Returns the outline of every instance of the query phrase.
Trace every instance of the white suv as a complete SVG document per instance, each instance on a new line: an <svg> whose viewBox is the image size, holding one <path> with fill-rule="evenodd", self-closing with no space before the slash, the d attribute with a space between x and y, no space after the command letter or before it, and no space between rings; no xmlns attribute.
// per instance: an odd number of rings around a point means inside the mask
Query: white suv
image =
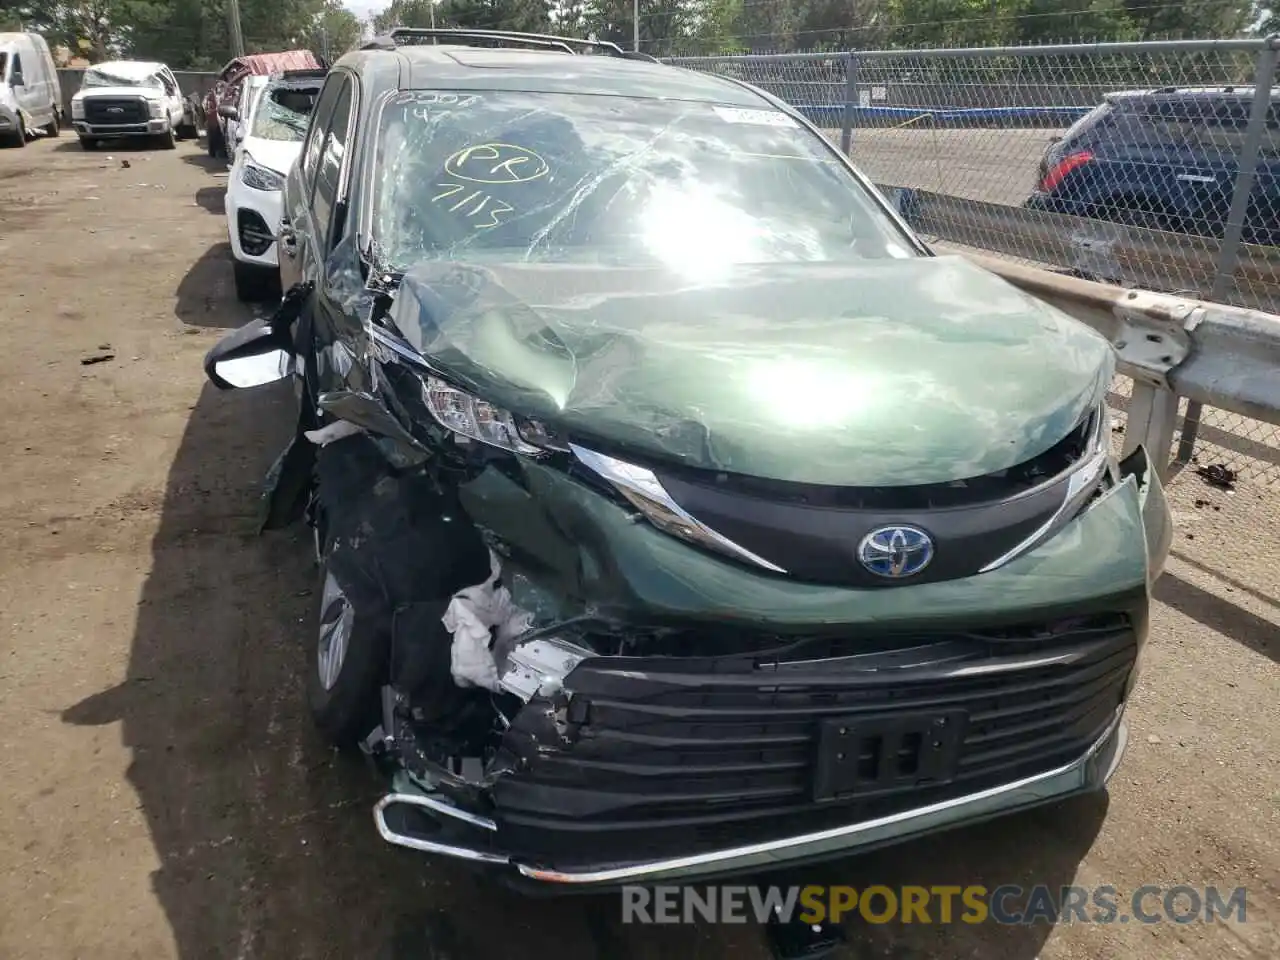
<svg viewBox="0 0 1280 960"><path fill-rule="evenodd" d="M80 90L72 98L72 121L84 150L94 149L100 140L142 137L154 138L165 148L172 149L184 130L184 105L177 81L170 69L162 63L137 61L110 61L86 69Z"/></svg>
<svg viewBox="0 0 1280 960"><path fill-rule="evenodd" d="M219 110L227 124L228 140L234 151L225 200L225 207L237 297L247 302L280 296L278 238L282 214L282 189L285 178L301 152L312 109L324 82L324 70L282 72L269 77L255 77L245 84L240 106L224 105Z"/></svg>

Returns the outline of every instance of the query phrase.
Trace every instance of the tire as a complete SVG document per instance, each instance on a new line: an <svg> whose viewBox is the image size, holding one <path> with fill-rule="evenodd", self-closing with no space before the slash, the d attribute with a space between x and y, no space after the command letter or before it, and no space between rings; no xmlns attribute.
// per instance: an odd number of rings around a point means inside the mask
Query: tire
<svg viewBox="0 0 1280 960"><path fill-rule="evenodd" d="M80 136L79 139L80 144L83 150L88 151L93 151L97 149L98 141L95 139L90 137Z"/></svg>
<svg viewBox="0 0 1280 960"><path fill-rule="evenodd" d="M256 303L275 298L280 295L280 285L278 273L268 268L233 260L234 281L237 298L244 303Z"/></svg>
<svg viewBox="0 0 1280 960"><path fill-rule="evenodd" d="M161 149L172 150L176 148L176 138L174 128L170 124L165 133L158 136L158 143Z"/></svg>
<svg viewBox="0 0 1280 960"><path fill-rule="evenodd" d="M61 118L58 112L55 110L54 116L50 123L46 125L42 128L46 135L52 138L56 138L60 136L61 132Z"/></svg>
<svg viewBox="0 0 1280 960"><path fill-rule="evenodd" d="M354 748L380 721L380 690L389 671L390 637L385 628L362 614L329 569L328 547L321 563L314 617L306 645L305 669L307 704L314 726L326 741L339 748Z"/></svg>
<svg viewBox="0 0 1280 960"><path fill-rule="evenodd" d="M18 121L18 129L5 137L3 142L7 146L15 148L20 148L25 147L27 141L24 120L19 112Z"/></svg>

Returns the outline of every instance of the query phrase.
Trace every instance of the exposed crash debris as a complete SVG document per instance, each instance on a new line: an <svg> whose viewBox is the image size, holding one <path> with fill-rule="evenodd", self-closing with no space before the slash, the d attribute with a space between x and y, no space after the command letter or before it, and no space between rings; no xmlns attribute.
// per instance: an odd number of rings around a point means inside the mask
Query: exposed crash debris
<svg viewBox="0 0 1280 960"><path fill-rule="evenodd" d="M310 441L318 446L324 446L337 440L363 432L362 428L355 424L348 421L336 421L326 426L315 430L304 431L304 436Z"/></svg>
<svg viewBox="0 0 1280 960"><path fill-rule="evenodd" d="M512 601L509 590L500 583L501 567L498 557L491 552L491 575L485 582L457 591L441 619L452 636L451 671L455 682L461 687L476 686L496 691L501 689L497 662L500 656L504 659L511 642L531 626L532 615L517 608Z"/></svg>
<svg viewBox="0 0 1280 960"><path fill-rule="evenodd" d="M1228 491L1233 491L1238 478L1238 472L1220 463L1216 463L1206 466L1197 467L1196 474L1212 487Z"/></svg>

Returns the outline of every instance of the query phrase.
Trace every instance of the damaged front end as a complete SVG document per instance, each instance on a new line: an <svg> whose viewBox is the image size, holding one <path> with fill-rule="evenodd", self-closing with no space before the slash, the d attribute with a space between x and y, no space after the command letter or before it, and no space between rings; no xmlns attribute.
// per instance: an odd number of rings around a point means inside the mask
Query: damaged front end
<svg viewBox="0 0 1280 960"><path fill-rule="evenodd" d="M717 468L716 450L743 450L744 429L719 442L630 398L655 433L647 445L637 416L621 441L590 429L588 412L615 415L626 388L598 370L572 385L564 377L611 353L639 361L619 337L569 345L536 323L502 340L523 322L519 305L494 302L478 271L453 270L368 301L363 335L320 351L316 420L301 439L315 453L312 517L327 578L318 643L332 664L337 635L378 649L375 667L360 668L369 710L334 720L386 768L394 786L374 810L380 836L402 847L505 868L504 876L568 888L731 874L833 856L1102 787L1124 750L1122 714L1146 635L1148 590L1169 548L1168 513L1158 479L1141 452L1117 465L1106 450L1106 410L1086 391L1064 440L1014 469L998 468L964 484L925 482L896 491L876 478L823 499L806 479L758 479ZM931 570L893 582L854 562L864 532L889 525L952 532L961 551L941 539ZM323 715L333 691L311 677L313 714ZM493 374L501 355L520 376Z"/></svg>
<svg viewBox="0 0 1280 960"><path fill-rule="evenodd" d="M830 857L1103 787L1124 750L1123 714L1147 632L1148 593L1170 547L1169 513L1158 478L1141 450L1119 464L1111 457L1105 391L1112 369L1105 341L957 260L922 258L896 263L747 269L727 281L672 288L666 275L547 265L489 268L442 263L368 287L348 270L323 293L361 321L326 340L288 298L274 322L232 335L209 356L209 376L235 386L296 374L303 403L294 451L281 459L270 515L278 526L306 499L322 571L321 604L307 680L312 717L333 743L358 741L387 770L394 786L374 811L380 835L396 845L503 868L502 875L562 888L692 879ZM888 323L896 291L887 269L917 291L919 324ZM984 357L1005 381L953 361L955 352ZM1052 355L1057 379L1033 373Z"/></svg>

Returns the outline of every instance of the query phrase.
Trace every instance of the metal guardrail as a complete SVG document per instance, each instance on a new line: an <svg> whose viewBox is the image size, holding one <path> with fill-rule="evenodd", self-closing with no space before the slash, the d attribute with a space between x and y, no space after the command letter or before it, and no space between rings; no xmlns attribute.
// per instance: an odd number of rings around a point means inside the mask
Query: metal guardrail
<svg viewBox="0 0 1280 960"><path fill-rule="evenodd" d="M1212 459L1243 468L1243 473L1280 486L1280 396L1267 396L1252 379L1271 362L1271 377L1280 382L1280 359L1269 345L1280 340L1280 323L1259 320L1280 311L1280 248L1255 242L1280 225L1280 209L1266 206L1280 191L1280 116L1273 100L1280 38L879 51L669 59L667 63L747 81L788 102L841 146L925 238L988 261L1020 286L1065 283L1076 277L1107 281L1112 302L1136 289L1143 296L1170 295L1201 319L1189 336L1190 352L1161 387L1135 381L1126 436L1148 436L1155 460L1166 437L1178 433L1178 446L1163 447L1174 460ZM1200 190L1202 203L1172 223L1157 210L1096 209L1059 213L1024 206L1042 176L1041 163L1047 147L1071 124L1118 91L1214 87L1231 93L1243 106L1229 118L1161 118L1160 137L1186 137L1214 169L1183 171L1188 190ZM1069 286L1055 292L1053 300L1105 331L1098 289ZM1194 360L1198 371L1209 361L1223 365L1215 388L1180 369ZM1244 379L1225 374L1233 363L1254 372ZM1088 302L1072 300L1067 291L1092 290ZM1239 307L1235 326L1217 322ZM1225 352L1203 359L1208 349Z"/></svg>

